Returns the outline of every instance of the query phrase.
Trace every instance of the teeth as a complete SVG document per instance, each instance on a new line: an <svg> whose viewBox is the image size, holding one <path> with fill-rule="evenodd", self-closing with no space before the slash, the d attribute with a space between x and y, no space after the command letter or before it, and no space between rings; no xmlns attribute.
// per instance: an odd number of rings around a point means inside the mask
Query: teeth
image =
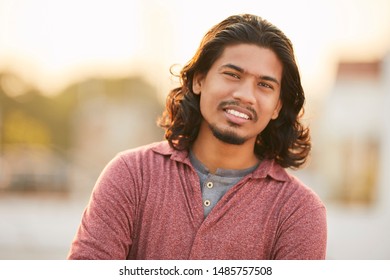
<svg viewBox="0 0 390 280"><path fill-rule="evenodd" d="M237 117L243 118L249 120L250 118L249 116L243 113L237 111L235 110L229 109L227 110L226 111L226 112Z"/></svg>

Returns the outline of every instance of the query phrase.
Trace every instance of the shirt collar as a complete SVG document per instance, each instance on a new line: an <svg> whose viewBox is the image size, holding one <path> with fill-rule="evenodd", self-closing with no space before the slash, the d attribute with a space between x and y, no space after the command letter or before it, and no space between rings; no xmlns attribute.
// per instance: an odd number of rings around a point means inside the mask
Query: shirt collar
<svg viewBox="0 0 390 280"><path fill-rule="evenodd" d="M169 156L173 160L187 164L191 165L188 154L188 150L177 150L170 146L168 142L167 141L163 141L158 143L154 146L152 148L153 151L162 155Z"/></svg>
<svg viewBox="0 0 390 280"><path fill-rule="evenodd" d="M289 176L286 170L278 164L272 159L264 159L259 165L253 172L251 176L258 179L265 178L269 176L278 181L289 181ZM173 160L186 164L192 167L189 157L189 152L186 150L177 150L170 146L167 141L163 141L152 147L153 151L162 155L169 156Z"/></svg>
<svg viewBox="0 0 390 280"><path fill-rule="evenodd" d="M278 181L287 181L291 180L286 170L278 164L272 159L265 159L260 163L258 167L253 173L253 178L265 178L269 176Z"/></svg>

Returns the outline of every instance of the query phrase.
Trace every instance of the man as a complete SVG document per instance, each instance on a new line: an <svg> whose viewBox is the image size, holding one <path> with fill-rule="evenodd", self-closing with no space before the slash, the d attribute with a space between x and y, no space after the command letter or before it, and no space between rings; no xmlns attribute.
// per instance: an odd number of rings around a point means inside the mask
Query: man
<svg viewBox="0 0 390 280"><path fill-rule="evenodd" d="M261 18L251 15L240 15L230 17L213 27L204 37L196 53L181 72L181 86L170 92L160 124L166 131L165 136L167 140L121 153L105 168L96 185L69 254L68 259L324 259L326 251L326 214L324 205L314 193L297 179L284 170L288 167L297 168L305 162L310 149L309 130L300 123L300 117L303 112L304 96L291 42L279 29Z"/></svg>

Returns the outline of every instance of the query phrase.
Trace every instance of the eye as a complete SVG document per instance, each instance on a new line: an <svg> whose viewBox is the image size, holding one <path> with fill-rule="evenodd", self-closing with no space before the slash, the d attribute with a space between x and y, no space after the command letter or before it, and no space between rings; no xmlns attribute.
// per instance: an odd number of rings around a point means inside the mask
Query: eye
<svg viewBox="0 0 390 280"><path fill-rule="evenodd" d="M240 79L240 76L237 74L233 72L223 72L223 74L231 77L236 79Z"/></svg>
<svg viewBox="0 0 390 280"><path fill-rule="evenodd" d="M260 83L259 81L258 86L270 89L273 89L273 86L267 83L261 82Z"/></svg>

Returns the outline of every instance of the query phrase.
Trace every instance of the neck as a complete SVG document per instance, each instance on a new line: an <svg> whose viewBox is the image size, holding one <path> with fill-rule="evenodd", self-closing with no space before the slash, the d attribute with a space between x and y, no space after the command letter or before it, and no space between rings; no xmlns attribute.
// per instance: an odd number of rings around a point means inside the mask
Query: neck
<svg viewBox="0 0 390 280"><path fill-rule="evenodd" d="M224 143L208 133L204 134L200 130L200 132L192 147L192 151L198 160L202 162L202 164L206 166L210 173L215 173L218 168L225 169L231 169L240 170L249 168L257 164L259 160L254 153L254 142L249 140L241 145L236 145Z"/></svg>

